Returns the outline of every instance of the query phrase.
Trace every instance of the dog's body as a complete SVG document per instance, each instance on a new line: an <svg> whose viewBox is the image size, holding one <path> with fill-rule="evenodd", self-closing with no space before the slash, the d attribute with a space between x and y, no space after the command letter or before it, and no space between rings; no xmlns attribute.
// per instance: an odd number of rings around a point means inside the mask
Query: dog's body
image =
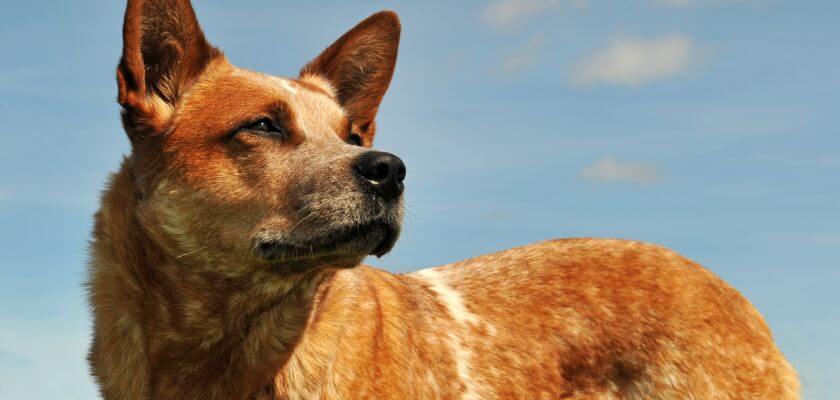
<svg viewBox="0 0 840 400"><path fill-rule="evenodd" d="M570 239L540 243L405 275L394 275L367 267L339 272L318 291L316 312L290 362L281 371L277 385L292 398L496 399L795 399L796 378L777 350L758 313L740 296L703 268L666 249L638 242L596 239Z"/></svg>
<svg viewBox="0 0 840 400"><path fill-rule="evenodd" d="M378 13L356 26L304 68L299 79L283 79L235 68L204 39L188 0L130 0L126 14L123 56L118 70L119 100L133 150L111 182L96 218L89 285L96 326L89 359L105 399L434 399L798 399L798 382L794 371L779 352L759 314L736 291L699 266L666 249L634 241L575 239L546 242L405 275L396 275L359 264L366 255L387 253L399 234L405 165L394 155L369 150L375 133L374 117L394 70L400 29L395 13Z"/></svg>

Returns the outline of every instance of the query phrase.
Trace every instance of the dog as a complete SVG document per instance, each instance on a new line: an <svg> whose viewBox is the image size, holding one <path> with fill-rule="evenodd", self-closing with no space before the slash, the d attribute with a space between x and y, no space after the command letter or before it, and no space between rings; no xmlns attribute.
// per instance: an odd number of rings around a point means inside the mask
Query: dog
<svg viewBox="0 0 840 400"><path fill-rule="evenodd" d="M632 241L585 238L548 241L407 274L393 274L360 264L366 256L387 254L399 236L406 166L396 155L371 149L376 133L375 115L393 75L401 29L397 14L381 11L362 21L302 68L298 78L280 78L235 67L205 39L189 0L128 0L124 23L124 47L117 71L118 101L132 150L112 176L95 217L87 287L95 323L88 361L104 400L371 399L798 399L798 376L779 351L759 313L739 293L704 268L663 247Z"/></svg>

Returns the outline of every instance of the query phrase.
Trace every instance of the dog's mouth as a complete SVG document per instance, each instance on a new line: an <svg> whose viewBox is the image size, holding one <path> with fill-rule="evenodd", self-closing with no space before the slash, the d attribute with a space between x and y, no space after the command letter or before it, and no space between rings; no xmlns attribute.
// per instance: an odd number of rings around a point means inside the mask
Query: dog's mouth
<svg viewBox="0 0 840 400"><path fill-rule="evenodd" d="M292 241L281 239L259 239L255 241L255 251L260 258L270 262L294 261L308 259L327 259L356 258L372 255L380 257L391 250L399 237L400 229L400 224L385 218L378 218L359 224L337 228L325 234L303 240Z"/></svg>

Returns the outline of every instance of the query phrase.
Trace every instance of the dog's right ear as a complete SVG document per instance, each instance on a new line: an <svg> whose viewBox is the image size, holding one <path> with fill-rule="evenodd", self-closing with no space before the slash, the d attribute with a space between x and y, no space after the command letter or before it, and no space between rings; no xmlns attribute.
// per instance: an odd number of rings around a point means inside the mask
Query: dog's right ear
<svg viewBox="0 0 840 400"><path fill-rule="evenodd" d="M134 143L143 136L162 132L166 128L178 97L194 82L210 61L222 54L206 41L189 0L128 0L123 29L123 50L117 73L118 89L118 102L124 108L123 121L130 139Z"/></svg>

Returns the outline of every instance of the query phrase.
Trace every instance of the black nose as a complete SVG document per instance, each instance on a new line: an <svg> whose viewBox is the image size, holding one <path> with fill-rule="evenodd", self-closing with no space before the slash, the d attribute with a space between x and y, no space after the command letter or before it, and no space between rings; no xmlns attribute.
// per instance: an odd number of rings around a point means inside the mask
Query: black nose
<svg viewBox="0 0 840 400"><path fill-rule="evenodd" d="M402 193L404 189L403 181L406 174L406 168L402 160L393 154L376 151L368 151L357 158L354 166L355 170L370 186L376 193L382 196L386 199L394 199L399 197Z"/></svg>

